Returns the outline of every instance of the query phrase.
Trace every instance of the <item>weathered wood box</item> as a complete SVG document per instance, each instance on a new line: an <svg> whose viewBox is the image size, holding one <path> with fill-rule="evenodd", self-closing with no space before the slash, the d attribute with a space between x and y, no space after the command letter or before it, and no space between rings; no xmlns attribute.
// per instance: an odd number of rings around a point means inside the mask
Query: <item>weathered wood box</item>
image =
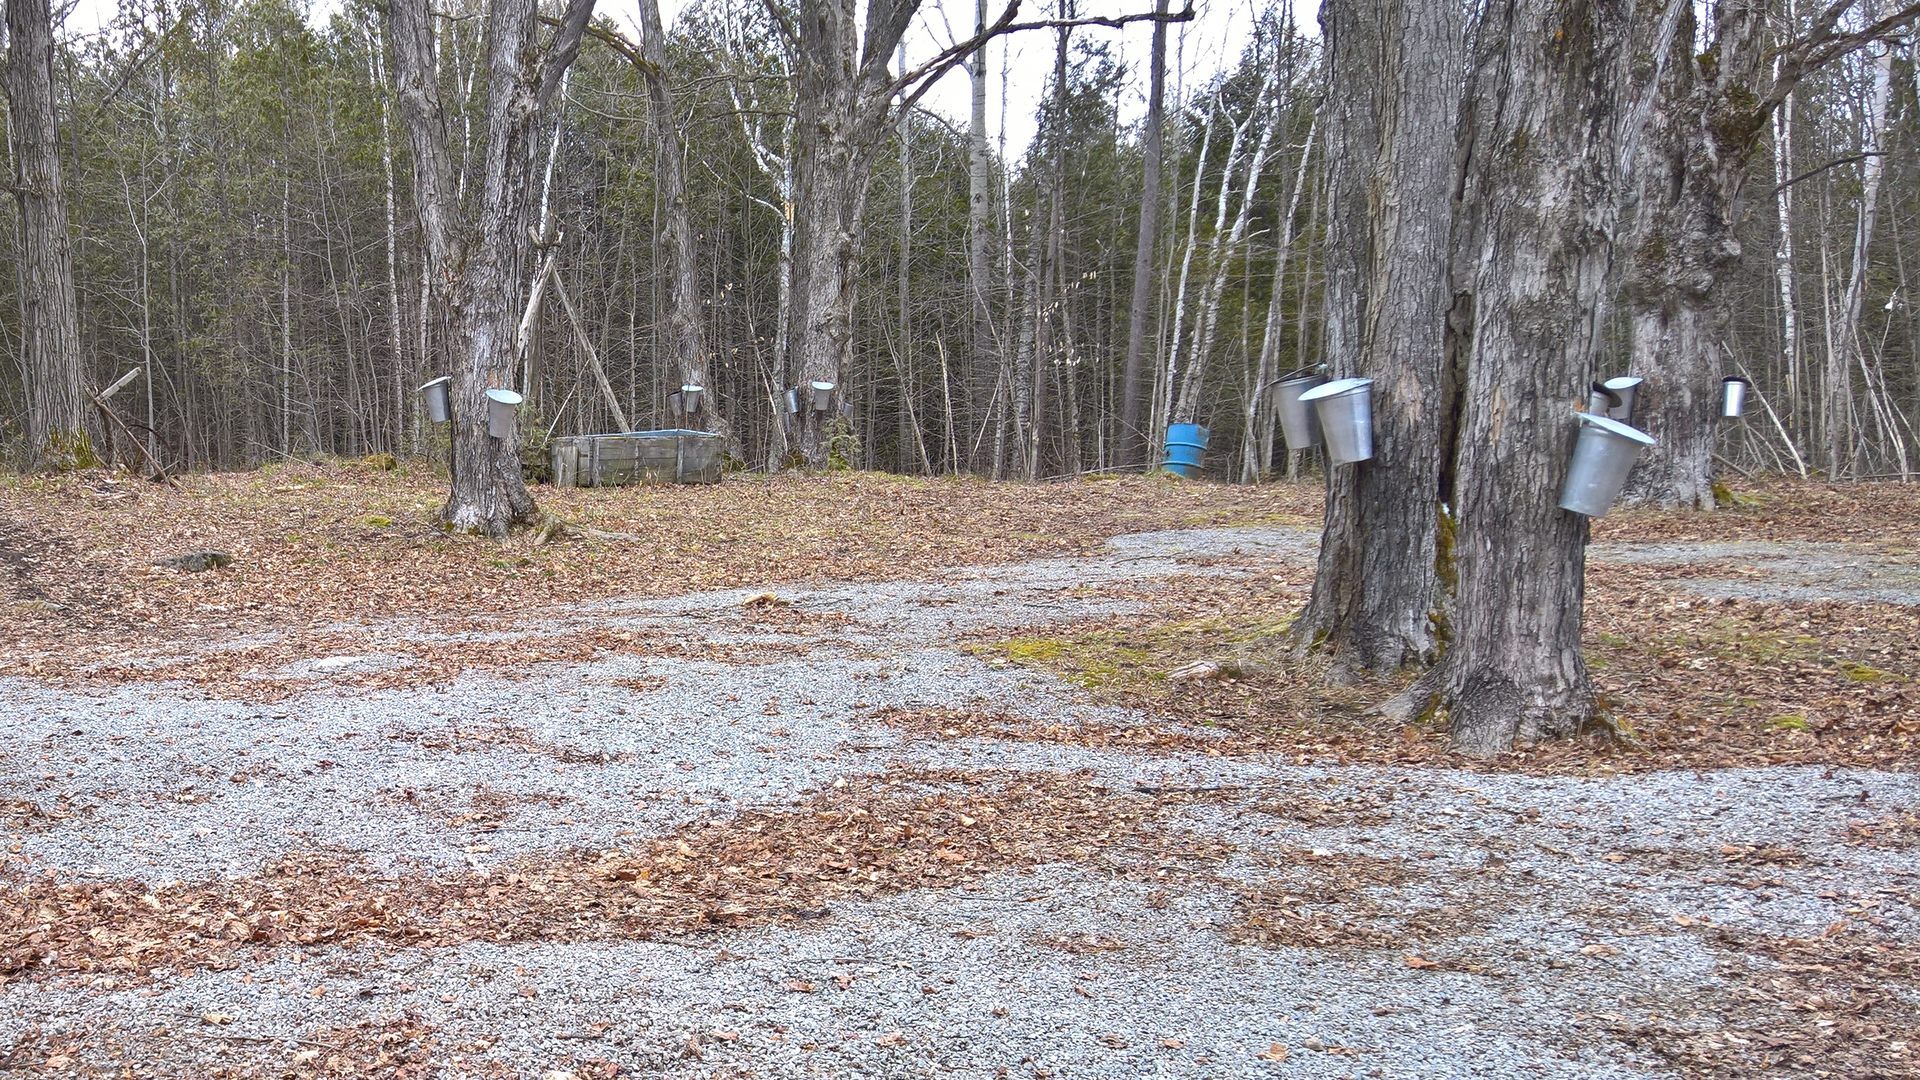
<svg viewBox="0 0 1920 1080"><path fill-rule="evenodd" d="M716 483L722 474L722 441L719 435L685 429L664 429L650 431L572 436L553 439L551 446L553 483L557 486L615 486L642 483Z"/></svg>

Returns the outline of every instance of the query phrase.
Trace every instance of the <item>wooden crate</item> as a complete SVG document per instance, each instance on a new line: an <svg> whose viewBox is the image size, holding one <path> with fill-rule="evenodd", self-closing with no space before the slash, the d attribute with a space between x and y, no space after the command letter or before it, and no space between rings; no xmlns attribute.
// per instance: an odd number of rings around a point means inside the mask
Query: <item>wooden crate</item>
<svg viewBox="0 0 1920 1080"><path fill-rule="evenodd" d="M551 445L554 485L559 486L616 486L640 483L713 483L719 481L722 469L722 447L719 435L680 429L652 431L572 436L555 439Z"/></svg>

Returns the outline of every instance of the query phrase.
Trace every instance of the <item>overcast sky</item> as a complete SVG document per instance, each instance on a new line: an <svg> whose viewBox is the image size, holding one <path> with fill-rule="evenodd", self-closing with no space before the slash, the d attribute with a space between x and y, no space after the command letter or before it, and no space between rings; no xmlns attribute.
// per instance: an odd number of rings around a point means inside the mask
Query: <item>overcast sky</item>
<svg viewBox="0 0 1920 1080"><path fill-rule="evenodd" d="M1176 85L1195 86L1235 61L1248 40L1257 10L1256 0L1195 0L1196 20L1175 26L1169 40L1169 92ZM1003 39L991 46L989 126L997 140L1002 120L1001 71L1006 69L1009 105L1005 115L1008 153L1017 158L1034 134L1037 98L1045 92L1052 65L1052 34L1030 32ZM909 64L920 62L972 31L973 5L965 0L927 0L919 24L907 40ZM1116 30L1094 27L1076 31L1087 38L1114 41L1129 72L1129 85L1122 102L1123 119L1136 119L1144 109L1151 27L1143 23ZM924 105L964 127L971 107L966 73L955 69L922 101ZM116 11L116 0L79 0L66 25L68 33L92 33ZM1151 10L1152 0L1082 0L1081 14L1108 16ZM638 36L633 0L601 0L597 12L627 25ZM1050 0L1027 0L1020 15L1023 20L1050 17L1054 10ZM1304 27L1313 28L1318 0L1291 0ZM336 0L307 0L317 21L336 8ZM662 0L663 14L671 23L686 0ZM1005 0L990 0L990 10L997 15Z"/></svg>

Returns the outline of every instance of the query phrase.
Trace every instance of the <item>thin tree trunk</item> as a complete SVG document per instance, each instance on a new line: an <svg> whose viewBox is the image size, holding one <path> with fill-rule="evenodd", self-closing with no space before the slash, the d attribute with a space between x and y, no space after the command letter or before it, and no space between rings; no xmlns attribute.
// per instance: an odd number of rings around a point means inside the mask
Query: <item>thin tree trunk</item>
<svg viewBox="0 0 1920 1080"><path fill-rule="evenodd" d="M1279 222L1281 232L1277 242L1270 298L1265 318L1253 385L1246 396L1243 420L1241 483L1257 483L1270 458L1274 411L1271 403L1270 384L1279 377L1278 364L1285 321L1286 275L1295 243L1295 222L1307 184L1315 136L1319 126L1316 120L1310 122L1296 170L1288 203Z"/></svg>
<svg viewBox="0 0 1920 1080"><path fill-rule="evenodd" d="M1143 463L1150 440L1141 425L1141 398L1150 388L1144 381L1149 319L1153 296L1155 252L1161 207L1161 176L1164 147L1164 105L1166 86L1167 23L1156 20L1153 30L1146 118L1144 122L1142 184L1128 324L1128 335L1122 375L1121 404L1116 462L1125 466ZM1156 0L1155 13L1166 15L1169 0Z"/></svg>

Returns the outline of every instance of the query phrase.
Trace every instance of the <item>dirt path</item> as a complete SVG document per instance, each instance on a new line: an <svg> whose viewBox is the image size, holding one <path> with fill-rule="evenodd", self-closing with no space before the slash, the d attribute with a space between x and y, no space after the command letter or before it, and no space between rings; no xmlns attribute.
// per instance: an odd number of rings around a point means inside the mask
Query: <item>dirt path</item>
<svg viewBox="0 0 1920 1080"><path fill-rule="evenodd" d="M932 574L923 581L718 592L594 606L503 637L630 636L635 648L422 687L363 683L420 662L449 632L387 626L361 648L250 676L308 687L284 700L208 697L187 686L136 682L91 693L0 681L0 896L125 897L151 939L102 933L34 952L67 910L23 900L2 908L0 1061L64 1071L374 1075L411 1067L426 1075L916 1076L1743 1076L1770 1063L1796 1073L1915 1075L1920 943L1920 781L1905 773L1783 768L1579 778L1312 764L1205 752L1153 753L915 732L878 721L883 709L987 708L1056 723L1153 724L1153 717L1096 706L1074 685L955 648L955 634L1124 614L1140 604L1102 591L1195 574L1252 575L1311 555L1307 531L1191 530L1120 537L1101 555ZM837 874L834 899L671 923L624 915L636 895L672 898L681 863L797 814L833 838L914 798L958 801L886 841L934 868L923 881L882 879L887 850L756 848L755 881ZM296 858L338 859L384 898L363 925L304 939L226 933L256 879ZM1910 567L1793 548L1637 546L1595 552L1617 562L1729 560L1749 586L1907 591ZM499 928L418 910L402 934L383 915L455 877L500 910ZM566 861L655 845L650 868L578 880L551 869ZM1023 802L1041 790L1086 817L1037 848L1050 814ZM296 876L266 924L299 926L304 898ZM877 775L905 786L876 802L866 786ZM189 917L165 910L188 897L215 898Z"/></svg>

